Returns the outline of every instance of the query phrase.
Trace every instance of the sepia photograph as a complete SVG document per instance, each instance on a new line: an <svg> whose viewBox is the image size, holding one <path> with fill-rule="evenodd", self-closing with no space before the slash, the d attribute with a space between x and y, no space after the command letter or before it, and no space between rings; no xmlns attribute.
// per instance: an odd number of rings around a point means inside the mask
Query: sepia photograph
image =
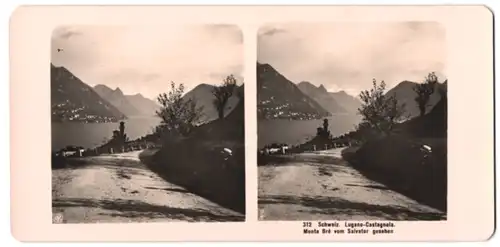
<svg viewBox="0 0 500 247"><path fill-rule="evenodd" d="M446 221L447 217L447 65L446 29L438 22L399 21L393 22L286 23L261 26L258 33L257 77L258 179L258 220L273 221L336 220Z"/></svg>
<svg viewBox="0 0 500 247"><path fill-rule="evenodd" d="M495 232L495 211L494 18L490 7L477 5L413 5L230 6L187 5L141 6L51 6L23 5L12 12L9 24L9 64L10 136L10 213L11 238L21 242L222 242L253 241L262 242L487 241Z"/></svg>
<svg viewBox="0 0 500 247"><path fill-rule="evenodd" d="M173 25L85 26L74 25L57 27L52 33L50 75L52 175L52 223L164 222L208 222L245 221L245 142L243 58L243 34L237 26L221 24L191 25Z"/></svg>

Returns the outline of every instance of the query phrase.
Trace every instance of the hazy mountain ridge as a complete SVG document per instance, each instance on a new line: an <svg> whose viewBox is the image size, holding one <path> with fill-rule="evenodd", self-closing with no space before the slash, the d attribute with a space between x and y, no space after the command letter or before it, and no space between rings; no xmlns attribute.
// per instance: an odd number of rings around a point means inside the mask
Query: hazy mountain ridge
<svg viewBox="0 0 500 247"><path fill-rule="evenodd" d="M64 67L56 67L51 62L51 109L52 121L95 122L113 122L127 118L124 114L94 91L93 88L86 84Z"/></svg>
<svg viewBox="0 0 500 247"><path fill-rule="evenodd" d="M114 90L105 85L100 84L95 86L94 85L94 90L103 98L112 104L123 113L129 117L132 116L137 116L142 114L134 105L130 103L128 99L118 87Z"/></svg>
<svg viewBox="0 0 500 247"><path fill-rule="evenodd" d="M395 96L399 104L405 104L405 111L407 115L411 118L417 117L420 113L415 98L418 94L412 89L418 84L415 82L405 80L401 82L391 89L385 94L388 96ZM426 114L430 112L433 107L437 105L437 104L441 99L440 92L439 94L439 89L447 90L447 81L437 84L433 94L431 96L428 103L428 107L426 109Z"/></svg>
<svg viewBox="0 0 500 247"><path fill-rule="evenodd" d="M157 102L145 97L139 93L140 94L130 95L125 95L125 96L130 103L139 111L142 116L154 116L156 115L156 111L160 109L160 105Z"/></svg>
<svg viewBox="0 0 500 247"><path fill-rule="evenodd" d="M344 91L340 91L338 92L330 92L330 94L348 113L353 113L357 114L358 113L358 109L360 108L362 103L359 99L348 94Z"/></svg>
<svg viewBox="0 0 500 247"><path fill-rule="evenodd" d="M198 107L203 107L202 113L203 115L200 120L202 122L209 122L218 119L218 113L213 103L215 97L212 92L215 87L214 85L204 84L204 83L198 85L183 96L183 99L191 99L195 101ZM239 101L237 94L237 92L243 90L243 85L235 87L235 91L228 101L225 107L224 114L225 117L236 107Z"/></svg>
<svg viewBox="0 0 500 247"><path fill-rule="evenodd" d="M274 119L278 118L289 119L315 119L332 115L317 102L302 92L297 85L292 82L285 77L268 64L257 63L257 93L258 97L257 108L259 118L268 119Z"/></svg>
<svg viewBox="0 0 500 247"><path fill-rule="evenodd" d="M320 104L326 110L333 114L338 113L345 113L347 112L345 108L341 106L333 96L333 95L329 93L323 85L317 87L311 83L306 81L302 81L297 85L300 90Z"/></svg>

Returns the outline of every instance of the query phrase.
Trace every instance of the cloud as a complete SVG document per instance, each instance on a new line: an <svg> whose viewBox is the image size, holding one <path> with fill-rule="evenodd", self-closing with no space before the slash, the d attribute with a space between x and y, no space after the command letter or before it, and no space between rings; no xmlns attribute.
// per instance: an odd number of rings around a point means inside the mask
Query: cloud
<svg viewBox="0 0 500 247"><path fill-rule="evenodd" d="M220 24L215 25L167 26L79 26L63 27L55 30L52 37L52 64L66 67L85 82L91 85L104 84L113 88L120 87L126 94L133 94L140 93L153 99L160 93L168 90L170 81L178 83L184 83L187 91L201 83L221 83L225 75L233 74L242 77L243 69L243 40L241 30L236 26ZM63 48L64 52L57 52L57 48Z"/></svg>
<svg viewBox="0 0 500 247"><path fill-rule="evenodd" d="M428 22L408 22L380 23L336 23L272 25L264 27L259 31L258 46L258 62L269 63L294 82L305 80L318 85L323 84L327 88L341 90L356 94L370 86L373 78L380 80L385 80L390 88L403 80L413 80L420 81L430 72L435 71L439 76L444 76L446 71L446 48L445 31L438 23ZM278 35L269 35L269 30L281 30Z"/></svg>

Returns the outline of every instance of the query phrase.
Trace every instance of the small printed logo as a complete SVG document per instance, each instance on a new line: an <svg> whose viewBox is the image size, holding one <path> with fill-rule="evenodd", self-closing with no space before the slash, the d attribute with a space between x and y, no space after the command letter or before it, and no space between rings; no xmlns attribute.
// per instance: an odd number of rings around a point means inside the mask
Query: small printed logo
<svg viewBox="0 0 500 247"><path fill-rule="evenodd" d="M54 213L53 216L52 222L56 224L61 223L63 223L63 214L61 213Z"/></svg>
<svg viewBox="0 0 500 247"><path fill-rule="evenodd" d="M264 209L259 209L259 220L263 220L264 218L264 212L265 214Z"/></svg>

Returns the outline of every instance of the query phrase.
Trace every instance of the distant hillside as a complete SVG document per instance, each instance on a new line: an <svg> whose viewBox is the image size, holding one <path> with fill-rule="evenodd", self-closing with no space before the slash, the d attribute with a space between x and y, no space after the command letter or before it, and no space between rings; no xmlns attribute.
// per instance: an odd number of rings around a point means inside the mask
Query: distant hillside
<svg viewBox="0 0 500 247"><path fill-rule="evenodd" d="M337 101L326 89L322 84L318 87L309 82L303 81L297 85L300 90L305 94L314 100L318 103L325 109L329 112L333 114L338 113L345 113L347 112Z"/></svg>
<svg viewBox="0 0 500 247"><path fill-rule="evenodd" d="M62 121L85 122L114 122L126 118L124 114L106 100L101 97L89 86L83 82L64 67L56 67L51 63L51 107L52 121L60 122Z"/></svg>
<svg viewBox="0 0 500 247"><path fill-rule="evenodd" d="M411 118L417 117L420 114L417 103L415 102L415 98L417 95L413 90L413 88L417 83L409 81L403 81L387 92L386 95L391 96L395 96L399 103L403 103L407 106L405 106L406 113L410 115ZM437 104L440 99L439 90L437 89L442 88L446 89L446 83L441 83L436 85L436 88L429 101L428 106L425 113L429 113L432 108Z"/></svg>
<svg viewBox="0 0 500 247"><path fill-rule="evenodd" d="M114 90L104 85L99 84L99 85L94 86L94 90L104 99L105 99L113 105L119 110L123 113L129 117L132 116L136 116L141 115L141 112L132 105L127 98L123 93L119 87Z"/></svg>
<svg viewBox="0 0 500 247"><path fill-rule="evenodd" d="M353 113L357 114L358 112L358 108L362 107L361 106L361 101L355 97L352 96L348 94L344 91L340 91L338 92L330 93L337 103L341 106L349 113Z"/></svg>
<svg viewBox="0 0 500 247"><path fill-rule="evenodd" d="M203 115L200 121L203 122L209 122L214 120L218 118L218 113L213 103L216 97L212 94L212 90L216 87L215 86L206 84L200 84L187 93L182 97L185 99L192 99L196 101L197 106L203 107ZM239 101L236 91L235 91L228 101L225 108L224 112L225 118L235 107ZM237 90L242 90L243 85L239 88Z"/></svg>
<svg viewBox="0 0 500 247"><path fill-rule="evenodd" d="M257 103L258 117L262 119L274 119L278 118L287 119L316 119L332 115L318 103L302 92L297 86L282 75L270 65L257 63L257 93L258 101Z"/></svg>
<svg viewBox="0 0 500 247"><path fill-rule="evenodd" d="M408 133L415 137L424 137L443 138L447 136L447 98L446 96L442 98L439 96L438 102L431 108L427 114L421 117L416 117L412 119L398 125L396 131L400 131L402 133Z"/></svg>
<svg viewBox="0 0 500 247"><path fill-rule="evenodd" d="M209 123L202 125L197 128L193 134L196 138L197 136L202 137L206 139L235 140L243 142L244 138L244 127L245 123L244 114L245 114L244 107L244 101L239 99L232 111L226 115L225 119L218 119ZM243 94L243 87L238 88Z"/></svg>
<svg viewBox="0 0 500 247"><path fill-rule="evenodd" d="M142 116L156 116L156 111L160 109L160 105L156 103L157 102L152 100L148 98L147 98L140 94L137 94L133 95L125 95L125 96L130 103L139 111Z"/></svg>

